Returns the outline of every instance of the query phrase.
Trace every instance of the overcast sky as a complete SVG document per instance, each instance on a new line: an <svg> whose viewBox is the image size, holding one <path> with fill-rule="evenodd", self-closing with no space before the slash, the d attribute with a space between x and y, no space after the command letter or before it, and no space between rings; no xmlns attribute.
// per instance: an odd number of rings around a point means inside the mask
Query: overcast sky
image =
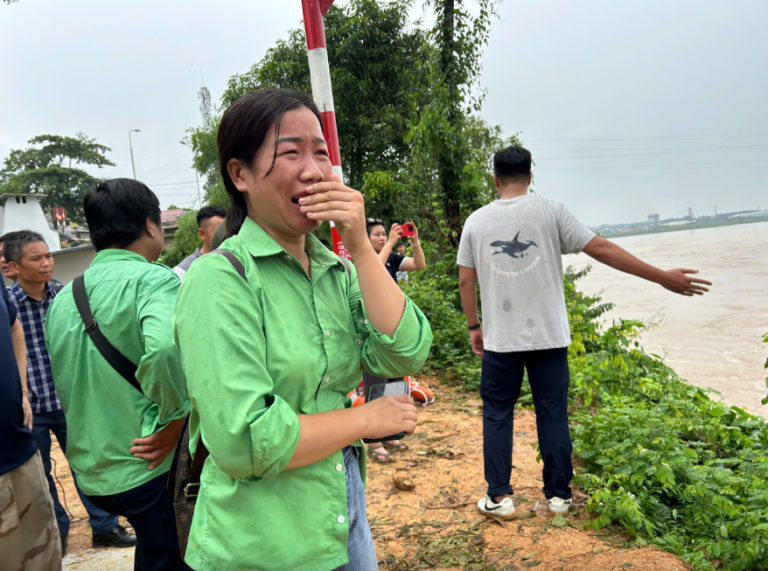
<svg viewBox="0 0 768 571"><path fill-rule="evenodd" d="M536 158L536 192L563 202L587 224L640 220L657 211L663 217L682 216L691 206L697 214L768 206L768 0L646 0L633 2L609 0L505 0L500 6L484 58L483 85L488 91L483 116L510 134L518 133ZM106 176L132 176L127 131L141 129L132 135L137 178L149 183L163 204L192 205L197 195L189 150L179 143L187 128L200 124L197 95L202 75L217 104L230 75L247 70L272 44L301 22L301 1L185 0L115 2L100 0L23 0L11 5L0 4L0 160L38 134L73 135L80 130L113 150L108 156L117 166L93 172Z"/></svg>

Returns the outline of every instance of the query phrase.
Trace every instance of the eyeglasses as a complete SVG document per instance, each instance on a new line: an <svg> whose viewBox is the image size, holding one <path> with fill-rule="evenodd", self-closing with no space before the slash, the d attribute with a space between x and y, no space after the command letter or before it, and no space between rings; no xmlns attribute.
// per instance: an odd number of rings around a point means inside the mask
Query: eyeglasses
<svg viewBox="0 0 768 571"><path fill-rule="evenodd" d="M385 225L384 224L384 222L382 220L373 218L367 218L366 221L368 225L375 224Z"/></svg>

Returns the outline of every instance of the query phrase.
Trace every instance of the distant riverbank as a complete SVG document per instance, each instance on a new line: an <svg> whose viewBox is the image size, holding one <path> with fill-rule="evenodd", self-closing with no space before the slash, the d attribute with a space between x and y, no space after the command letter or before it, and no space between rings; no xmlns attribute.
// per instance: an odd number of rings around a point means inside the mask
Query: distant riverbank
<svg viewBox="0 0 768 571"><path fill-rule="evenodd" d="M707 222L692 222L688 224L671 226L657 226L649 228L628 230L619 232L612 232L601 234L607 238L611 238L626 237L642 235L675 232L685 230L693 230L728 226L750 224L768 221L768 214L764 216L746 217Z"/></svg>

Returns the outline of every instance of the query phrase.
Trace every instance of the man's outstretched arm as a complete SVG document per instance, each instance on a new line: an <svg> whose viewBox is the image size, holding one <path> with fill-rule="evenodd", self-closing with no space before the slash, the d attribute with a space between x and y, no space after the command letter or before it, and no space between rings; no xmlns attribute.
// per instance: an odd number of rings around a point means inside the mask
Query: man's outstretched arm
<svg viewBox="0 0 768 571"><path fill-rule="evenodd" d="M712 286L711 282L689 276L692 274L697 274L699 270L685 269L661 270L641 260L614 243L598 236L592 239L582 251L598 261L620 271L634 275L658 284L671 291L685 296L702 295L710 290L706 286Z"/></svg>

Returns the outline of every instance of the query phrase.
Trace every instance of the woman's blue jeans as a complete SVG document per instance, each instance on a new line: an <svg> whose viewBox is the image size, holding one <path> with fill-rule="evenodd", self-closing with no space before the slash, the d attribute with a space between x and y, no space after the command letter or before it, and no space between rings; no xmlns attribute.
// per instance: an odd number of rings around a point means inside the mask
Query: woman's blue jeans
<svg viewBox="0 0 768 571"><path fill-rule="evenodd" d="M358 465L358 460L360 449L350 446L343 449L346 479L349 533L348 540L348 554L349 562L339 568L335 571L378 571L378 561L372 536L366 514L366 507L365 492Z"/></svg>

